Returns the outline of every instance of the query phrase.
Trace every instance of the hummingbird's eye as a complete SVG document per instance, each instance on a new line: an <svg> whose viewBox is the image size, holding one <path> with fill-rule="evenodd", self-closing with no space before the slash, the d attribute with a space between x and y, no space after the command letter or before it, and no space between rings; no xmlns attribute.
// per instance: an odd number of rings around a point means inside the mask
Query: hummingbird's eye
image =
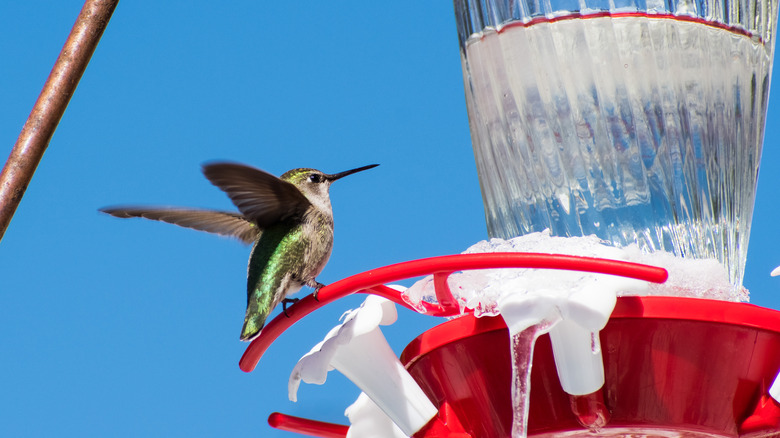
<svg viewBox="0 0 780 438"><path fill-rule="evenodd" d="M309 181L313 183L318 183L322 182L322 178L321 175L317 174L311 174L309 177Z"/></svg>

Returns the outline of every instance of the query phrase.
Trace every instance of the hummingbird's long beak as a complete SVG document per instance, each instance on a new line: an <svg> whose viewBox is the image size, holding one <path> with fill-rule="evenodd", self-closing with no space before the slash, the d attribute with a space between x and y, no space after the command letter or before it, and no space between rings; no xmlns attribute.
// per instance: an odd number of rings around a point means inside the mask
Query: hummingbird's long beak
<svg viewBox="0 0 780 438"><path fill-rule="evenodd" d="M370 169L378 166L378 164L369 165L341 172L335 174L325 175L326 178L331 181L331 182L352 174L362 171Z"/></svg>

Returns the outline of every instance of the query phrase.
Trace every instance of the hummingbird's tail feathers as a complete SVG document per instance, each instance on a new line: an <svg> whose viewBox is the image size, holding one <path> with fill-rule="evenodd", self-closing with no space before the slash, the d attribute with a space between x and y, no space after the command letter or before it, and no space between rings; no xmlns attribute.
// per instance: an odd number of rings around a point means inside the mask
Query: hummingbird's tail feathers
<svg viewBox="0 0 780 438"><path fill-rule="evenodd" d="M256 338L262 333L262 330L261 330L252 335L247 338L246 339L242 337L240 340L243 342L252 342Z"/></svg>
<svg viewBox="0 0 780 438"><path fill-rule="evenodd" d="M118 218L128 218L137 217L160 221L183 227L216 234L237 239L246 244L252 243L258 239L262 232L260 228L246 219L243 215L236 213L206 210L181 208L125 206L121 207L109 207L98 210Z"/></svg>
<svg viewBox="0 0 780 438"><path fill-rule="evenodd" d="M246 319L242 328L240 340L244 342L250 342L259 335L264 325L265 321L265 316L259 316L251 320Z"/></svg>
<svg viewBox="0 0 780 438"><path fill-rule="evenodd" d="M272 310L280 303L286 295L280 291L285 291L290 281L290 275L286 274L280 279L278 283L273 281L263 284L259 284L248 291L246 312L240 338L243 341L249 341L259 334Z"/></svg>

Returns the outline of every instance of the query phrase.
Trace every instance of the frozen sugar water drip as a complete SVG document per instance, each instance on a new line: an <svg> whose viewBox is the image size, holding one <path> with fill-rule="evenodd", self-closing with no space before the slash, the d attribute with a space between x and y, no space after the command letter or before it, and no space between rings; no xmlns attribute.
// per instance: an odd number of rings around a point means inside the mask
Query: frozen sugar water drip
<svg viewBox="0 0 780 438"><path fill-rule="evenodd" d="M505 240L496 238L478 242L463 253L520 252L573 255L626 261L664 267L669 273L669 279L663 284L650 284L641 291L631 290L618 291L618 295L648 295L671 296L717 299L736 302L748 301L749 295L747 289L741 287L735 290L728 278L728 273L718 261L713 259L685 259L663 251L646 253L635 244L620 248L595 236L575 237L553 237L548 230ZM566 296L593 275L581 272L528 269L492 269L457 272L448 277L448 285L462 311L473 309L476 316L486 315L493 316L499 314L497 306L499 297L508 292L533 292L539 295ZM436 301L433 276L426 276L404 292L411 305Z"/></svg>
<svg viewBox="0 0 780 438"><path fill-rule="evenodd" d="M534 346L539 336L549 332L550 326L558 321L542 321L520 331L515 331L511 333L512 386L511 391L513 412L512 437L527 437L528 425L528 419L530 404L531 374Z"/></svg>

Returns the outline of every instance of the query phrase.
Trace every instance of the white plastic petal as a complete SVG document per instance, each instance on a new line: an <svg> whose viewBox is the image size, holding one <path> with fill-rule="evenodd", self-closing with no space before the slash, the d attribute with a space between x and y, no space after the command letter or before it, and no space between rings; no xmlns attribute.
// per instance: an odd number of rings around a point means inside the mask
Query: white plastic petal
<svg viewBox="0 0 780 438"><path fill-rule="evenodd" d="M388 325L394 323L397 319L397 313L394 303L386 299L373 295L369 295L359 308L355 310L344 319L343 330L347 330L351 332L348 336L353 337L367 333L375 329L380 325ZM350 321L353 321L350 326Z"/></svg>
<svg viewBox="0 0 780 438"><path fill-rule="evenodd" d="M297 402L297 393L301 380L311 384L323 384L326 380L328 372L334 368L330 364L338 343L333 341L337 336L341 326L336 326L326 335L325 339L317 344L305 355L301 358L295 366L288 382L288 397L292 402Z"/></svg>

